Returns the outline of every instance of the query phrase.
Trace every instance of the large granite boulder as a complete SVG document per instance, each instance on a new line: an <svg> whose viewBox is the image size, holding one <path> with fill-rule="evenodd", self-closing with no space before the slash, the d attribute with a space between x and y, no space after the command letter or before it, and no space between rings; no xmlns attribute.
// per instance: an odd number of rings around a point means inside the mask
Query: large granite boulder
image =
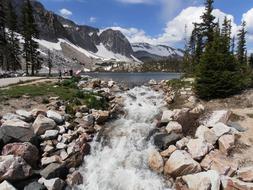
<svg viewBox="0 0 253 190"><path fill-rule="evenodd" d="M54 120L51 119L44 116L45 115L40 114L40 116L39 114L33 124L34 132L37 135L42 135L48 130L52 130L56 128L56 124Z"/></svg>

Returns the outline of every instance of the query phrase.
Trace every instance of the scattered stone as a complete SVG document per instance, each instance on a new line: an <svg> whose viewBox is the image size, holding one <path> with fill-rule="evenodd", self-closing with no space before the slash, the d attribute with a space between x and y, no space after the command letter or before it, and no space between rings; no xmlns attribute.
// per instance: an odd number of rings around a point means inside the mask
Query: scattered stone
<svg viewBox="0 0 253 190"><path fill-rule="evenodd" d="M82 118L83 116L84 115L80 112L76 112L75 117L78 118Z"/></svg>
<svg viewBox="0 0 253 190"><path fill-rule="evenodd" d="M24 187L24 190L47 190L45 186L37 182L33 182Z"/></svg>
<svg viewBox="0 0 253 190"><path fill-rule="evenodd" d="M163 167L164 165L163 160L161 156L158 151L154 150L149 154L148 164L149 162L149 167L154 171L158 173L162 173L163 171Z"/></svg>
<svg viewBox="0 0 253 190"><path fill-rule="evenodd" d="M72 186L83 184L83 178L81 174L79 173L81 172L75 171L73 173L68 175L66 181L69 186L74 187Z"/></svg>
<svg viewBox="0 0 253 190"><path fill-rule="evenodd" d="M40 183L44 184L47 189L50 190L63 190L65 185L65 183L62 179L58 178L56 178L48 180L42 178L42 179L39 180Z"/></svg>
<svg viewBox="0 0 253 190"><path fill-rule="evenodd" d="M229 118L231 114L231 111L225 110L217 110L219 111L214 111L205 119L201 122L204 125L209 127L221 122L221 123L226 124L227 124Z"/></svg>
<svg viewBox="0 0 253 190"><path fill-rule="evenodd" d="M230 128L226 125L220 122L218 123L216 123L211 130L214 132L217 137L220 137L225 134L230 132Z"/></svg>
<svg viewBox="0 0 253 190"><path fill-rule="evenodd" d="M165 133L159 133L154 135L154 143L159 149L163 150L167 148L168 146L173 145L179 140L182 138L182 134L178 134L173 132L169 134Z"/></svg>
<svg viewBox="0 0 253 190"><path fill-rule="evenodd" d="M63 143L58 143L56 146L57 149L63 149L67 147L67 145Z"/></svg>
<svg viewBox="0 0 253 190"><path fill-rule="evenodd" d="M77 111L81 112L82 113L88 113L89 112L89 108L85 105L81 105L83 106L78 107Z"/></svg>
<svg viewBox="0 0 253 190"><path fill-rule="evenodd" d="M176 147L181 150L184 150L182 149L186 148L186 146L188 143L190 139L186 137L185 137L180 140L176 142Z"/></svg>
<svg viewBox="0 0 253 190"><path fill-rule="evenodd" d="M207 155L205 157L200 164L201 164L201 167L207 171L208 170L214 170L218 172L220 173L218 174L230 176L234 175L237 170L238 166L238 162L228 157L218 150L213 150L215 151L212 151Z"/></svg>
<svg viewBox="0 0 253 190"><path fill-rule="evenodd" d="M95 119L93 115L89 114L89 115L83 117L84 122L89 126L93 126L94 125Z"/></svg>
<svg viewBox="0 0 253 190"><path fill-rule="evenodd" d="M46 111L41 109L36 109L38 108L34 109L31 111L31 113L33 117L33 118L37 118L38 115L42 115L46 116Z"/></svg>
<svg viewBox="0 0 253 190"><path fill-rule="evenodd" d="M55 155L54 155L50 157L43 157L41 160L42 167L43 166L53 163L58 162L60 162L60 160L59 156Z"/></svg>
<svg viewBox="0 0 253 190"><path fill-rule="evenodd" d="M47 112L47 117L53 120L58 124L62 124L64 121L63 117L58 113L54 111L50 110L48 111Z"/></svg>
<svg viewBox="0 0 253 190"><path fill-rule="evenodd" d="M178 122L172 121L171 122L170 121L166 127L166 131L170 134L172 132L178 133L182 133L182 127Z"/></svg>
<svg viewBox="0 0 253 190"><path fill-rule="evenodd" d="M27 178L31 176L32 172L32 170L31 166L28 165L23 158L17 156L11 155L8 155L4 156L0 156L0 182L4 180L9 180L13 181L22 180Z"/></svg>
<svg viewBox="0 0 253 190"><path fill-rule="evenodd" d="M0 182L0 189L3 190L16 190L16 188L12 186L9 182L5 181L4 180L1 184Z"/></svg>
<svg viewBox="0 0 253 190"><path fill-rule="evenodd" d="M16 114L24 118L26 122L29 122L33 120L33 116L31 112L27 112L26 110L16 110Z"/></svg>
<svg viewBox="0 0 253 190"><path fill-rule="evenodd" d="M47 130L44 135L41 135L41 138L44 140L49 140L56 139L57 136L59 132L58 130Z"/></svg>
<svg viewBox="0 0 253 190"><path fill-rule="evenodd" d="M59 130L59 134L64 134L66 132L66 128L63 126L58 126Z"/></svg>
<svg viewBox="0 0 253 190"><path fill-rule="evenodd" d="M214 130L210 130L212 129L208 130L204 132L204 140L209 143L213 145L215 145L219 137L215 134Z"/></svg>
<svg viewBox="0 0 253 190"><path fill-rule="evenodd" d="M9 142L28 142L33 138L34 134L33 130L30 124L20 120L8 120L4 122L0 128L0 140L2 140L4 144L7 144Z"/></svg>
<svg viewBox="0 0 253 190"><path fill-rule="evenodd" d="M167 175L174 177L177 177L190 174L197 173L201 171L201 169L200 165L196 161L191 158L190 154L185 151L177 150L176 151L172 153L172 154L165 164L164 168L164 172L166 176Z"/></svg>
<svg viewBox="0 0 253 190"><path fill-rule="evenodd" d="M6 114L2 116L2 120L4 121L11 120L25 120L25 118L19 115L11 113L6 113Z"/></svg>
<svg viewBox="0 0 253 190"><path fill-rule="evenodd" d="M236 122L230 122L229 120L228 125L228 126L235 129L239 132L244 132L248 130L244 128L238 123Z"/></svg>
<svg viewBox="0 0 253 190"><path fill-rule="evenodd" d="M169 123L172 119L173 113L174 115L173 111L169 110L167 110L163 111L163 112L161 120L161 123Z"/></svg>
<svg viewBox="0 0 253 190"><path fill-rule="evenodd" d="M60 156L63 161L67 159L68 158L68 154L67 153L64 149L60 151Z"/></svg>
<svg viewBox="0 0 253 190"><path fill-rule="evenodd" d="M93 115L95 119L97 124L102 124L108 120L110 115L110 112L108 111L93 111L92 114Z"/></svg>
<svg viewBox="0 0 253 190"><path fill-rule="evenodd" d="M202 139L190 139L188 143L187 144L187 148L189 153L191 154L192 158L198 161L199 161L210 151L215 147L211 146L213 145L206 142Z"/></svg>
<svg viewBox="0 0 253 190"><path fill-rule="evenodd" d="M232 178L225 176L221 178L222 185L222 189L225 190L253 190L253 183L249 183L238 180L239 179Z"/></svg>
<svg viewBox="0 0 253 190"><path fill-rule="evenodd" d="M229 153L232 148L234 148L235 144L235 136L233 135L226 134L228 135L224 135L220 137L218 141L219 145L219 149L222 153L227 154Z"/></svg>
<svg viewBox="0 0 253 190"><path fill-rule="evenodd" d="M172 145L170 145L167 149L161 152L160 154L162 157L169 158L173 152L177 150L176 146Z"/></svg>
<svg viewBox="0 0 253 190"><path fill-rule="evenodd" d="M40 116L39 114L33 124L34 133L37 135L42 135L48 130L52 130L56 128L56 124L55 121L40 114Z"/></svg>
<svg viewBox="0 0 253 190"><path fill-rule="evenodd" d="M37 162L39 159L39 152L37 148L35 146L28 142L24 142L26 143L14 143L5 145L2 151L2 155L10 155L19 156L23 158L28 164L36 168Z"/></svg>
<svg viewBox="0 0 253 190"><path fill-rule="evenodd" d="M240 168L237 172L238 176L239 179L245 182L253 182L253 167L251 166L249 167Z"/></svg>
<svg viewBox="0 0 253 190"><path fill-rule="evenodd" d="M198 173L196 174L192 174L180 177L181 178L177 178L176 183L176 189L187 190L219 190L220 188L220 178L219 173L213 170L208 170L210 171Z"/></svg>
<svg viewBox="0 0 253 190"><path fill-rule="evenodd" d="M203 125L200 125L197 129L195 135L195 137L201 139L205 139L204 135L205 133L206 132L210 130L209 128Z"/></svg>
<svg viewBox="0 0 253 190"><path fill-rule="evenodd" d="M198 114L199 115L203 113L205 109L205 107L201 104L199 104L191 110L190 113L194 114Z"/></svg>
<svg viewBox="0 0 253 190"><path fill-rule="evenodd" d="M40 174L43 178L47 179L56 178L58 177L63 179L67 176L68 172L68 169L63 165L56 163L52 163L49 165L40 172Z"/></svg>

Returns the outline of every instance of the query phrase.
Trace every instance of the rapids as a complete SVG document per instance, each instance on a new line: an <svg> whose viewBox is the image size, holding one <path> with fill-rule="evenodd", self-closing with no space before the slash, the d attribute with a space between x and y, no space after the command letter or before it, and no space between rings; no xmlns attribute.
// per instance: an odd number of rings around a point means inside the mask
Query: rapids
<svg viewBox="0 0 253 190"><path fill-rule="evenodd" d="M80 169L80 171L84 177L84 184L79 186L78 189L83 190L165 190L166 188L165 183L163 178L150 170L148 164L148 153L154 149L154 147L151 142L146 141L145 139L148 135L149 131L155 127L153 120L164 107L163 97L163 93L156 92L147 87L141 86L143 87L136 87L120 95L125 98L124 107L127 113L126 116L116 120L107 124L107 130L100 142L95 141L91 143L92 148L91 155L85 157L84 165Z"/></svg>

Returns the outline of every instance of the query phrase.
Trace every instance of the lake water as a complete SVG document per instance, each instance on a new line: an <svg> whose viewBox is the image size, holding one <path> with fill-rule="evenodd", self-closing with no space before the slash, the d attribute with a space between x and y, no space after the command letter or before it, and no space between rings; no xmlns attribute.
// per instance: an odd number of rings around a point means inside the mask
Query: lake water
<svg viewBox="0 0 253 190"><path fill-rule="evenodd" d="M94 78L99 78L106 81L111 80L121 83L123 83L129 86L139 86L147 83L152 79L158 81L165 80L176 79L180 78L182 74L180 73L174 73L158 72L138 73L122 72L118 73L112 72L101 72L97 73L85 73L85 75L88 75Z"/></svg>

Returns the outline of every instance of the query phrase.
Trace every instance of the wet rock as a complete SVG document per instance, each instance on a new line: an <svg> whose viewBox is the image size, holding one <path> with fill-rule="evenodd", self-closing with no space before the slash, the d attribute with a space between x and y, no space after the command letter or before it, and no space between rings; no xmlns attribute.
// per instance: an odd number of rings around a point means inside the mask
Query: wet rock
<svg viewBox="0 0 253 190"><path fill-rule="evenodd" d="M160 154L162 157L169 158L173 152L177 150L176 146L172 145L170 145L167 149L161 152Z"/></svg>
<svg viewBox="0 0 253 190"><path fill-rule="evenodd" d="M161 123L169 123L172 119L172 115L173 117L174 112L170 110L167 110L163 111L163 112L161 120Z"/></svg>
<svg viewBox="0 0 253 190"><path fill-rule="evenodd" d="M102 124L108 120L109 119L110 113L109 111L95 111L91 113L93 114L91 115L93 115L95 119L97 124Z"/></svg>
<svg viewBox="0 0 253 190"><path fill-rule="evenodd" d="M32 170L31 166L28 165L23 158L14 156L15 155L8 155L4 156L0 156L0 181L7 180L16 181L25 179L31 176L32 172Z"/></svg>
<svg viewBox="0 0 253 190"><path fill-rule="evenodd" d="M253 182L253 167L252 166L248 167L240 168L237 172L238 178L243 181L246 182Z"/></svg>
<svg viewBox="0 0 253 190"><path fill-rule="evenodd" d="M0 183L0 189L3 190L15 190L17 189L8 182L6 181L2 181L4 182Z"/></svg>
<svg viewBox="0 0 253 190"><path fill-rule="evenodd" d="M166 133L159 133L154 135L154 143L159 149L163 150L167 148L168 146L173 145L179 140L182 138L182 134L178 134L173 132L173 133L168 134Z"/></svg>
<svg viewBox="0 0 253 190"><path fill-rule="evenodd" d="M200 165L196 161L191 158L190 154L185 151L177 150L174 152L173 152L169 159L166 162L164 167L164 171L165 175L168 175L173 177L177 177L190 174L197 173L201 171L201 169Z"/></svg>
<svg viewBox="0 0 253 190"><path fill-rule="evenodd" d="M253 190L253 183L249 183L238 180L239 179L232 178L225 176L221 178L222 185L222 189L225 190Z"/></svg>
<svg viewBox="0 0 253 190"><path fill-rule="evenodd" d="M222 153L218 150L213 150L215 151L212 151L207 155L205 157L200 163L202 168L206 170L214 170L218 172L222 175L232 176L236 171L238 167L238 163L232 159L227 157Z"/></svg>
<svg viewBox="0 0 253 190"><path fill-rule="evenodd" d="M229 135L224 135L220 137L218 141L219 145L219 149L222 153L227 154L232 150L230 149L233 149L235 145L235 137L236 136L232 135L227 134Z"/></svg>
<svg viewBox="0 0 253 190"><path fill-rule="evenodd" d="M58 130L48 130L43 134L45 135L41 135L41 138L44 140L49 140L56 139L57 136L59 132Z"/></svg>
<svg viewBox="0 0 253 190"><path fill-rule="evenodd" d="M33 116L31 112L27 112L26 110L16 110L16 114L22 117L23 117L26 122L29 122L33 120Z"/></svg>
<svg viewBox="0 0 253 190"><path fill-rule="evenodd" d="M219 190L220 188L220 178L219 174L215 171L214 170L210 170L210 171L198 173L196 174L192 174L180 177L181 178L177 178L176 183L176 189L185 190Z"/></svg>
<svg viewBox="0 0 253 190"><path fill-rule="evenodd" d="M4 122L0 128L0 140L2 140L4 144L6 144L11 141L14 142L28 142L33 138L34 134L33 130L30 124L20 120L8 120Z"/></svg>
<svg viewBox="0 0 253 190"><path fill-rule="evenodd" d="M68 169L63 165L56 163L52 163L49 165L40 172L40 175L46 179L56 178L58 177L63 179L67 176L68 172Z"/></svg>
<svg viewBox="0 0 253 190"><path fill-rule="evenodd" d="M72 186L83 184L83 176L79 173L81 172L75 171L73 173L68 175L66 181L69 186L74 187Z"/></svg>
<svg viewBox="0 0 253 190"><path fill-rule="evenodd" d="M33 182L24 187L24 190L47 190L45 186L37 182Z"/></svg>
<svg viewBox="0 0 253 190"><path fill-rule="evenodd" d="M188 143L187 142L187 147L188 151L192 157L194 159L198 161L199 161L210 151L214 148L213 146L202 139L190 139Z"/></svg>
<svg viewBox="0 0 253 190"><path fill-rule="evenodd" d="M65 186L65 182L61 179L59 178L55 178L48 180L42 178L38 181L43 184L44 184L45 187L49 190L63 190Z"/></svg>
<svg viewBox="0 0 253 190"><path fill-rule="evenodd" d="M19 156L23 158L28 164L36 168L37 162L39 159L39 152L37 148L35 146L28 142L24 142L26 143L14 143L5 145L2 151L2 155L10 155Z"/></svg>
<svg viewBox="0 0 253 190"><path fill-rule="evenodd" d="M48 111L47 112L47 117L53 120L58 124L60 124L64 123L64 118L58 113L54 111L50 110Z"/></svg>
<svg viewBox="0 0 253 190"><path fill-rule="evenodd" d="M33 124L34 133L37 135L42 135L48 130L52 130L56 128L56 124L55 121L40 114L40 116L39 114Z"/></svg>
<svg viewBox="0 0 253 190"><path fill-rule="evenodd" d="M178 122L172 121L171 122L170 121L166 127L166 131L170 134L172 132L178 133L182 133L182 127Z"/></svg>
<svg viewBox="0 0 253 190"><path fill-rule="evenodd" d="M149 157L148 159L149 167L154 171L158 173L162 173L163 171L163 167L164 165L163 160L161 156L158 151L154 150L149 154Z"/></svg>

